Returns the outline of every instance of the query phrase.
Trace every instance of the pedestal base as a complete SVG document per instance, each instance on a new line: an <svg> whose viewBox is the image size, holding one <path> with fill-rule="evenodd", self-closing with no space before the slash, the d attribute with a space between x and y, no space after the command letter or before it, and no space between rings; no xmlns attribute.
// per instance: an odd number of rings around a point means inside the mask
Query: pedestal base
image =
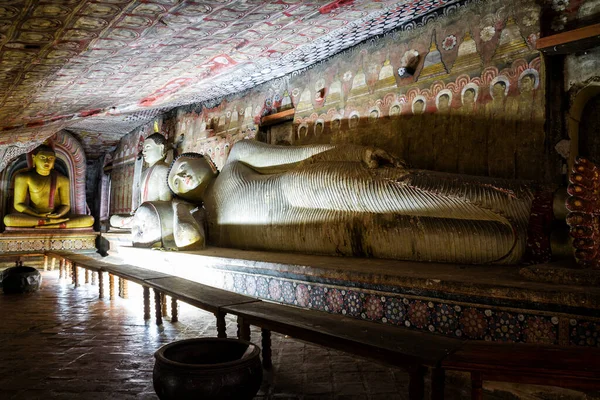
<svg viewBox="0 0 600 400"><path fill-rule="evenodd" d="M96 252L96 238L98 234L90 228L68 229L53 230L47 229L8 229L0 235L0 253L14 253L41 252L49 250L57 251Z"/></svg>

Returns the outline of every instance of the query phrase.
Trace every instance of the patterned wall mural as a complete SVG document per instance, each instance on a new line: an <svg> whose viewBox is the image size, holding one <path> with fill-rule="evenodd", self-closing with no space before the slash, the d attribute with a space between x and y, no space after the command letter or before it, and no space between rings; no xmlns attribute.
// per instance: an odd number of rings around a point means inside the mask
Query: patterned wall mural
<svg viewBox="0 0 600 400"><path fill-rule="evenodd" d="M558 170L548 176L544 143L544 70L539 53L534 49L539 33L539 7L533 2L498 3L493 1L466 7L450 15L443 16L414 29L383 34L319 63L236 95L209 102L179 108L165 115L162 129L169 137L175 153L193 151L209 155L220 169L233 143L240 139L256 137L261 117L274 113L290 104L295 108L293 128L284 132L286 136L268 138L273 143L297 145L312 143L353 143L378 146L407 161L414 167L441 171L524 179L551 180L561 176ZM398 69L406 64L406 57L415 51L419 54L414 76L398 76ZM116 154L120 154L139 145L140 133L133 133L122 141Z"/></svg>
<svg viewBox="0 0 600 400"><path fill-rule="evenodd" d="M109 147L122 136L153 118L155 114L176 106L212 99L243 90L324 59L371 36L403 26L412 26L452 10L472 0L415 0L399 2L395 0L312 1L300 0L254 1L220 0L190 1L174 0L7 0L0 3L0 138L15 134L17 129L24 129L38 142L43 141L39 127L60 120L82 136L82 141L92 153L96 144ZM105 140L116 132L118 136L111 144Z"/></svg>
<svg viewBox="0 0 600 400"><path fill-rule="evenodd" d="M198 151L213 154L217 165L222 165L223 146L229 144L235 133L259 122L260 117L272 113L288 98L295 106L294 129L288 137L271 138L271 143L294 144L319 143L357 143L382 147L403 158L417 168L512 178L543 179L544 131L543 70L539 54L533 49L539 33L538 8L533 4L517 8L506 7L499 9L486 5L478 6L410 32L398 32L367 42L302 72L289 75L254 90L242 97L227 99L216 107L204 109L200 112L182 112L178 113L176 136L183 135L181 148L185 151ZM417 50L420 60L413 77L399 77L398 71L408 50ZM223 143L217 138L231 138Z"/></svg>

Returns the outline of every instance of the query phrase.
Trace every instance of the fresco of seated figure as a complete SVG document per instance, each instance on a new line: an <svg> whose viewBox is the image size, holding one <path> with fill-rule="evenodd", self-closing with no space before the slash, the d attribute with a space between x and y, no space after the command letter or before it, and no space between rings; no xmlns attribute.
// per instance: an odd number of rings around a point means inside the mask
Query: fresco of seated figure
<svg viewBox="0 0 600 400"><path fill-rule="evenodd" d="M19 173L15 176L14 193L14 213L9 214L4 217L4 223L7 227L28 228L80 228L91 227L94 222L94 217L87 215L77 215L69 214L70 208L70 188L69 179L53 169L56 158L54 150L46 145L36 148L32 153L34 168Z"/></svg>
<svg viewBox="0 0 600 400"><path fill-rule="evenodd" d="M177 196L199 204L203 202L206 212L208 243L223 247L336 255L361 256L421 261L481 264L513 264L522 261L527 248L529 219L535 192L531 183L409 169L382 150L352 145L276 146L245 140L235 143L224 167L218 175L211 162L199 154L185 153L174 161L168 175L169 186Z"/></svg>

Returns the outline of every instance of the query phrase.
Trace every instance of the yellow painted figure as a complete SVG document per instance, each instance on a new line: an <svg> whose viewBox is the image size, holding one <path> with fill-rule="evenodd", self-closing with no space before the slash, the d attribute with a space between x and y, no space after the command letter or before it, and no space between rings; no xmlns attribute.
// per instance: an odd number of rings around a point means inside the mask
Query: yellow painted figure
<svg viewBox="0 0 600 400"><path fill-rule="evenodd" d="M34 227L45 228L72 228L91 227L94 222L94 217L86 215L70 215L70 186L68 178L53 170L56 157L54 150L47 146L39 146L33 153L33 160L34 168L20 173L15 176L14 195L14 213L9 214L4 217L4 224L8 227L15 227L30 228Z"/></svg>

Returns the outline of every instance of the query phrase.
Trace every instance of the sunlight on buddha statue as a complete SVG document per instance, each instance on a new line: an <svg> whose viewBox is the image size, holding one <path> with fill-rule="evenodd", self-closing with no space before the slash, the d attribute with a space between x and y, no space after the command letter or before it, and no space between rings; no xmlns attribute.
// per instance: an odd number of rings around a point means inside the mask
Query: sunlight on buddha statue
<svg viewBox="0 0 600 400"><path fill-rule="evenodd" d="M148 165L148 168L143 172L141 182L140 203L148 201L170 201L172 198L172 194L166 183L167 174L169 167L165 162L166 154L166 139L161 133L154 133L144 140L142 153L144 160ZM113 215L110 219L110 226L117 228L123 228L130 229L133 221L133 215Z"/></svg>
<svg viewBox="0 0 600 400"><path fill-rule="evenodd" d="M19 173L15 176L14 191L14 213L9 214L4 217L4 224L8 227L33 228L80 228L91 227L94 222L94 217L87 215L75 215L69 214L70 208L70 184L68 178L53 170L56 158L54 150L48 146L43 145L35 149L32 154L34 168Z"/></svg>
<svg viewBox="0 0 600 400"><path fill-rule="evenodd" d="M133 215L113 215L110 219L111 227L126 228L131 229L131 237L134 247L159 247L172 250L177 249L192 250L204 246L204 231L194 217L197 206L180 199L173 199L172 193L167 184L167 174L170 167L163 161L166 157L166 139L161 133L155 133L146 138L143 144L143 153L144 161L150 166L143 172L140 197L142 204L138 207Z"/></svg>
<svg viewBox="0 0 600 400"><path fill-rule="evenodd" d="M169 186L175 195L197 204L205 204L209 244L245 249L372 257L422 261L480 264L513 264L522 260L528 243L528 225L535 194L529 183L411 169L378 148L348 145L278 146L243 140L235 144L221 172L217 173L212 163L199 154L185 152L173 162L168 177Z"/></svg>

